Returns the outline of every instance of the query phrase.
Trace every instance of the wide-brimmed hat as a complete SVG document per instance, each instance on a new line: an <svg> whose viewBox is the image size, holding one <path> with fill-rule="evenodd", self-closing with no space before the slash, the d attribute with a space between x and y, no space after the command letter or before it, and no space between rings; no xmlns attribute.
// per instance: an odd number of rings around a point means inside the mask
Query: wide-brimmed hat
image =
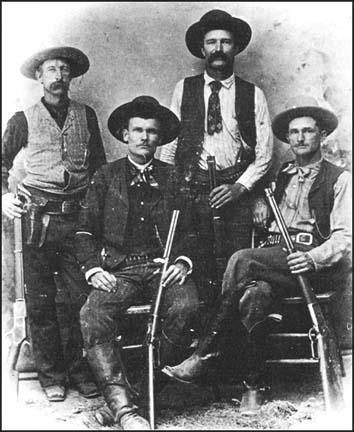
<svg viewBox="0 0 354 432"><path fill-rule="evenodd" d="M138 96L130 102L122 105L115 109L111 114L108 120L108 128L112 135L121 141L123 141L123 129L127 127L127 124L130 118L139 117L146 119L158 119L161 124L161 141L159 145L164 145L174 140L178 136L180 128L180 122L176 115L169 109L159 104L159 102L154 98L150 96Z"/></svg>
<svg viewBox="0 0 354 432"><path fill-rule="evenodd" d="M46 49L39 52L33 55L23 63L20 69L21 73L25 76L32 79L36 79L35 73L38 68L44 61L54 59L65 59L70 64L71 72L71 77L74 78L83 74L88 70L90 64L87 56L80 50L76 48L72 47L63 46L61 47L55 47Z"/></svg>
<svg viewBox="0 0 354 432"><path fill-rule="evenodd" d="M288 126L291 120L300 117L312 117L317 121L321 130L325 130L329 136L338 126L338 119L334 113L327 109L320 107L316 99L306 95L301 95L289 100L284 111L277 115L272 122L272 129L275 136L283 142L287 142Z"/></svg>
<svg viewBox="0 0 354 432"><path fill-rule="evenodd" d="M199 21L191 25L187 30L185 38L187 47L193 55L200 58L204 58L201 49L204 36L207 31L219 29L227 30L233 33L234 37L235 43L239 48L239 52L243 51L250 42L252 31L248 23L238 18L232 16L224 11L215 9L217 10L212 10L203 15Z"/></svg>

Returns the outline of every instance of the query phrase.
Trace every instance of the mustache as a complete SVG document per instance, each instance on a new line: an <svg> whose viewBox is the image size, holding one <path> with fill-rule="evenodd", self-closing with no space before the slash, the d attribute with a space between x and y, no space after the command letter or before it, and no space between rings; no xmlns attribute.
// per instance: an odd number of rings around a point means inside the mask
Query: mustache
<svg viewBox="0 0 354 432"><path fill-rule="evenodd" d="M221 60L228 61L228 57L222 52L215 52L210 55L209 60L211 62L215 60Z"/></svg>
<svg viewBox="0 0 354 432"><path fill-rule="evenodd" d="M54 90L58 88L62 88L68 86L62 81L58 81L53 83L50 85L50 88Z"/></svg>

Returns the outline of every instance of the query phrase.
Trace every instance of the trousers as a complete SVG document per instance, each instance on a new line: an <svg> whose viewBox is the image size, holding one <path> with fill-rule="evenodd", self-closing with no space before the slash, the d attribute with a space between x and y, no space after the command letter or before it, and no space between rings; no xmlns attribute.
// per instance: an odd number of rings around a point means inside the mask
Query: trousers
<svg viewBox="0 0 354 432"><path fill-rule="evenodd" d="M73 255L73 246L70 234L76 229L77 213L65 215L57 214L51 216L42 247L24 244L23 248L24 270L24 276L26 288L26 297L28 318L34 358L40 383L44 387L57 384L63 385L68 377L76 381L83 381L89 377L89 365L83 357L83 344L79 316L79 312L87 297L89 288Z"/></svg>

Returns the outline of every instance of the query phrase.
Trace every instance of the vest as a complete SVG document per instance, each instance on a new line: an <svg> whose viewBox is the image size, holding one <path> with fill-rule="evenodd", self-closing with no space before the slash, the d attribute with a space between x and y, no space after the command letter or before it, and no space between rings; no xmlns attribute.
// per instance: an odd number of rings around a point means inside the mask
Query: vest
<svg viewBox="0 0 354 432"><path fill-rule="evenodd" d="M195 76L189 77L184 80L184 85L181 108L181 131L178 138L175 161L178 174L188 181L192 179L198 166L198 162L202 151L204 138L205 111L204 98L204 86L205 82L203 74ZM247 167L255 158L254 150L256 143L255 109L254 102L255 86L239 77L235 76L235 87L236 91L235 104L235 111L239 129L242 138L252 150L251 154L247 156Z"/></svg>
<svg viewBox="0 0 354 432"><path fill-rule="evenodd" d="M325 160L324 160L310 190L308 198L310 211L315 220L315 234L321 243L325 241L330 235L330 214L332 210L334 202L334 186L340 174L342 174L344 170ZM281 172L289 162L287 162L282 167L279 175L274 193L275 200L279 203L290 180L290 176L285 173Z"/></svg>
<svg viewBox="0 0 354 432"><path fill-rule="evenodd" d="M25 185L51 193L71 195L83 190L87 187L89 179L88 164L88 145L90 134L88 130L85 105L70 100L68 112L63 128L61 130L41 101L24 111L28 126L28 142L25 151L24 165L26 170Z"/></svg>

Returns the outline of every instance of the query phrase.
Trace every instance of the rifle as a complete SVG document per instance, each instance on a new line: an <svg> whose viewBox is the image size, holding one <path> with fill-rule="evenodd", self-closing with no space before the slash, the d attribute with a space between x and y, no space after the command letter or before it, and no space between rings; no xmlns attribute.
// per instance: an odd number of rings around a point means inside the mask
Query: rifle
<svg viewBox="0 0 354 432"><path fill-rule="evenodd" d="M16 298L13 307L13 328L11 332L11 343L8 358L9 377L13 380L15 379L16 393L18 397L19 387L19 372L35 371L32 355L31 346L29 340L25 296L25 288L23 266L22 226L22 218L14 217L15 263L15 294Z"/></svg>
<svg viewBox="0 0 354 432"><path fill-rule="evenodd" d="M149 398L149 416L151 429L154 430L155 426L154 389L154 347L156 343L156 332L160 305L164 288L162 281L169 265L169 261L173 240L180 211L178 210L174 210L172 216L167 239L163 256L163 264L160 282L152 314L150 316L147 333L146 340L148 347L148 376Z"/></svg>
<svg viewBox="0 0 354 432"><path fill-rule="evenodd" d="M296 277L302 291L312 322L314 331L317 341L321 378L324 394L326 410L331 411L342 406L343 402L343 391L341 377L341 370L337 342L332 330L327 324L312 287L307 277L297 273ZM285 222L272 192L271 188L266 188L265 192L267 200L274 214L277 225L284 240L288 254L295 252L296 250L287 229Z"/></svg>
<svg viewBox="0 0 354 432"><path fill-rule="evenodd" d="M224 224L221 218L219 209L212 208L212 220L214 236L214 254L216 261L216 280L218 287L221 287L223 276L227 263L224 251L223 239L224 237ZM216 179L216 173L215 156L208 156L207 158L210 192L217 186Z"/></svg>

